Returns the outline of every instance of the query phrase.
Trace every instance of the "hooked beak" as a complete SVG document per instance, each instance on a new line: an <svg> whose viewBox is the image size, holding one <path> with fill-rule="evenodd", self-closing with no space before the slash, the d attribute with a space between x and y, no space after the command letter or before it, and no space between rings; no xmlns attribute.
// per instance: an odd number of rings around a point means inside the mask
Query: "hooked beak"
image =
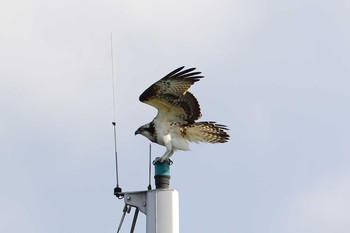
<svg viewBox="0 0 350 233"><path fill-rule="evenodd" d="M141 133L140 128L135 131L135 135L137 135Z"/></svg>

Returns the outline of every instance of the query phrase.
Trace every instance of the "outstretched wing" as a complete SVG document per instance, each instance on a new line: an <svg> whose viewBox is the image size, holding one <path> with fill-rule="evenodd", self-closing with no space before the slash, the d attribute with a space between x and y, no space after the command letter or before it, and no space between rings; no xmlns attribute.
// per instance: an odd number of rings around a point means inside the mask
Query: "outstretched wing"
<svg viewBox="0 0 350 233"><path fill-rule="evenodd" d="M196 123L184 125L180 126L179 129L181 135L188 140L192 142L196 142L217 143L224 143L228 141L230 136L229 135L226 131L228 130L227 126L219 124L215 122L196 122Z"/></svg>
<svg viewBox="0 0 350 233"><path fill-rule="evenodd" d="M199 104L196 98L191 93L187 91L191 86L191 85L200 80L204 76L197 76L202 72L192 72L196 68L191 68L184 70L184 66L173 71L152 85L140 95L139 100L144 103L148 104L158 109L158 113L157 117L162 118L166 117L170 121L184 121L193 122L201 117L201 112Z"/></svg>

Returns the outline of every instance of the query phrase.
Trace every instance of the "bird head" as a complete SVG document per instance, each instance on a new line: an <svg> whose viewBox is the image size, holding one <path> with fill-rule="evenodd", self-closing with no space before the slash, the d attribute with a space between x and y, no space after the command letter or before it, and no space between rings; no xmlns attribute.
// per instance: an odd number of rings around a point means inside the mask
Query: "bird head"
<svg viewBox="0 0 350 233"><path fill-rule="evenodd" d="M140 134L144 136L150 140L150 141L155 142L156 138L155 129L154 125L151 121L151 123L146 124L140 127L135 131L135 135Z"/></svg>

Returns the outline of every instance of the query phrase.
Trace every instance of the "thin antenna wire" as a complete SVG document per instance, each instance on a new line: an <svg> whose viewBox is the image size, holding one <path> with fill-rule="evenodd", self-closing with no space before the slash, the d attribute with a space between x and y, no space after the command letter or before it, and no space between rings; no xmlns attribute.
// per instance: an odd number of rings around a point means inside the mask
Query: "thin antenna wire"
<svg viewBox="0 0 350 233"><path fill-rule="evenodd" d="M113 42L113 36L111 31L110 37L111 53L111 69L112 81L112 85L113 91L112 89L113 97L113 120L115 123L116 119L116 112L115 89L114 72L114 65Z"/></svg>
<svg viewBox="0 0 350 233"><path fill-rule="evenodd" d="M151 190L152 189L151 184L151 142L149 145L149 181L148 190Z"/></svg>
<svg viewBox="0 0 350 233"><path fill-rule="evenodd" d="M113 46L113 38L112 31L110 35L111 49L111 69L112 81L112 85L113 91L112 89L113 97L113 120L112 124L114 129L114 146L115 152L116 172L116 187L114 190L114 194L119 198L121 198L123 196L120 194L122 190L119 186L118 163L117 143L117 138L116 119L116 110L115 91L114 71L114 65Z"/></svg>

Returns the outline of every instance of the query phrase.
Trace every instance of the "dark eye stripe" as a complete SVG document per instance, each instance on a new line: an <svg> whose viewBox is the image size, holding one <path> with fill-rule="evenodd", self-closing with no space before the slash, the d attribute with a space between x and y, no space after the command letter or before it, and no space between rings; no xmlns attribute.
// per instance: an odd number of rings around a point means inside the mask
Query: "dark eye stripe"
<svg viewBox="0 0 350 233"><path fill-rule="evenodd" d="M154 135L155 129L154 124L155 123L151 122L149 128L147 128L147 132L148 131L152 134L150 135Z"/></svg>

